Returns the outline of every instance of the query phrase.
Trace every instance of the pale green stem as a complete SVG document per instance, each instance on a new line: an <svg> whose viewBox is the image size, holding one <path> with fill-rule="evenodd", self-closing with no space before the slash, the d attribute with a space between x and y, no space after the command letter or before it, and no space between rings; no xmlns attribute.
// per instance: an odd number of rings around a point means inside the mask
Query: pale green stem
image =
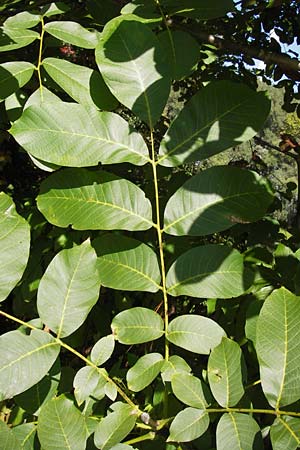
<svg viewBox="0 0 300 450"><path fill-rule="evenodd" d="M42 26L40 37L40 41L38 58L38 62L36 68L38 75L39 83L39 87L41 96L41 100L43 100L43 87L41 73L42 60L43 44L44 35L45 31L44 26L44 21L42 17L41 20L41 28Z"/></svg>

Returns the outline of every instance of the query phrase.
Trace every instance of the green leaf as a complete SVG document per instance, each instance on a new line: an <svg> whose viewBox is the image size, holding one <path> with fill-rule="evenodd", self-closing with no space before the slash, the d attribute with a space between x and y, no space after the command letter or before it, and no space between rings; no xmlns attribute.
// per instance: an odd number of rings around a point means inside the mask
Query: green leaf
<svg viewBox="0 0 300 450"><path fill-rule="evenodd" d="M170 382L174 374L185 372L187 373L191 372L191 368L184 359L179 356L175 355L173 355L169 357L168 361L165 361L164 365L162 368L161 375L164 382Z"/></svg>
<svg viewBox="0 0 300 450"><path fill-rule="evenodd" d="M5 99L18 90L28 82L32 76L35 66L29 62L21 61L13 61L0 64L0 101Z"/></svg>
<svg viewBox="0 0 300 450"><path fill-rule="evenodd" d="M180 31L169 31L169 30L158 34L158 38L168 60L168 63L173 69L172 79L179 80L191 74L195 70L200 57L200 47L196 40L188 33Z"/></svg>
<svg viewBox="0 0 300 450"><path fill-rule="evenodd" d="M262 450L263 446L261 432L259 427L255 420L248 414L232 413L224 414L219 421L216 432L217 446L217 450L241 450L239 449L248 450Z"/></svg>
<svg viewBox="0 0 300 450"><path fill-rule="evenodd" d="M26 391L14 397L15 402L28 413L37 416L39 415L40 409L47 401L54 397L57 391L60 379L60 363L58 359L49 371L44 378L43 378L36 384Z"/></svg>
<svg viewBox="0 0 300 450"><path fill-rule="evenodd" d="M173 167L185 163L204 159L251 139L263 125L270 111L270 102L264 92L255 92L245 85L228 81L216 81L211 83L196 94L192 98L174 120L161 143L158 163L164 166Z"/></svg>
<svg viewBox="0 0 300 450"><path fill-rule="evenodd" d="M35 31L24 29L12 29L8 27L0 27L0 52L8 51L12 51L29 45L37 39L39 38L39 34Z"/></svg>
<svg viewBox="0 0 300 450"><path fill-rule="evenodd" d="M86 319L90 311L97 301L99 296L100 281L97 269L97 259L96 254L88 239L82 244L73 248L63 250L56 255L51 262L41 280L39 286L37 300L37 306L40 317L45 324L60 337L64 337L68 336L78 329Z"/></svg>
<svg viewBox="0 0 300 450"><path fill-rule="evenodd" d="M43 67L55 82L72 98L77 102L83 105L90 106L94 106L104 110L112 110L116 108L118 104L118 102L110 92L105 84L101 75L98 71L64 60L56 58L47 58L43 60Z"/></svg>
<svg viewBox="0 0 300 450"><path fill-rule="evenodd" d="M13 432L13 430L6 425L7 424L0 420L0 446L1 450L20 450L22 449L20 441L17 438Z"/></svg>
<svg viewBox="0 0 300 450"><path fill-rule="evenodd" d="M144 141L140 135L132 130L126 121L116 114L109 112L101 112L93 107L87 107L77 104L54 101L50 103L44 102L40 105L34 105L26 109L20 119L14 123L10 131L19 144L27 151L35 157L44 161L64 166L73 166L77 167L94 166L100 162L106 164L129 162L136 165L142 165L149 162L148 150Z"/></svg>
<svg viewBox="0 0 300 450"><path fill-rule="evenodd" d="M241 362L242 354L241 350L238 344L230 339L223 337L221 343L213 349L209 357L207 367L209 384L213 395L219 404L224 407L231 407L236 405L244 394L244 390L242 376L242 366Z"/></svg>
<svg viewBox="0 0 300 450"><path fill-rule="evenodd" d="M243 257L238 251L223 245L211 244L193 248L182 255L175 261L169 270L167 276L167 283L168 293L173 296L183 295L187 295L199 298L228 298L237 297L243 294L251 284L252 278L252 273L244 268L243 261Z"/></svg>
<svg viewBox="0 0 300 450"><path fill-rule="evenodd" d="M227 229L238 223L247 223L256 221L262 217L266 212L273 199L273 195L268 182L255 172L228 166L216 166L208 169L194 176L184 183L169 200L165 208L164 227L165 232L172 235L187 235L200 236L210 234Z"/></svg>
<svg viewBox="0 0 300 450"><path fill-rule="evenodd" d="M203 410L192 408L189 407L179 412L175 417L171 424L170 429L170 434L166 442L187 442L192 441L196 439L202 435L207 429L209 425L209 415Z"/></svg>
<svg viewBox="0 0 300 450"><path fill-rule="evenodd" d="M298 325L300 320L300 299L283 287L274 291L265 301L257 321L256 349L259 363L262 386L265 395L270 405L276 408L291 404L300 399L300 384L295 382L300 376L300 349L299 345L300 333L300 329Z"/></svg>
<svg viewBox="0 0 300 450"><path fill-rule="evenodd" d="M34 330L27 336L19 331L11 331L0 336L0 352L1 356L0 379L0 400L12 398L13 396L25 391L40 381L47 373L54 363L60 351L60 346L50 334L39 330Z"/></svg>
<svg viewBox="0 0 300 450"><path fill-rule="evenodd" d="M177 14L189 17L194 17L201 20L207 20L216 18L221 17L227 14L227 13L235 10L234 4L232 0L222 0L222 3L218 0L201 1L197 0L162 0L161 3L163 7L167 10L168 14Z"/></svg>
<svg viewBox="0 0 300 450"><path fill-rule="evenodd" d="M96 428L94 438L95 444L97 448L101 448L101 450L106 450L110 449L117 444L128 435L133 428L134 428L137 416L135 410L130 406L125 404L119 403L117 408L114 412L110 413L100 421Z"/></svg>
<svg viewBox="0 0 300 450"><path fill-rule="evenodd" d="M93 396L98 399L104 398L104 388L107 382L107 378L105 375L106 373L104 369L96 369L90 366L85 366L79 370L76 374L73 382L74 390L74 394L77 402L79 406L91 396Z"/></svg>
<svg viewBox="0 0 300 450"><path fill-rule="evenodd" d="M5 99L5 107L7 115L8 118L10 122L13 122L17 120L21 115L23 111L23 109L27 99L27 97L26 93L21 90L20 90Z"/></svg>
<svg viewBox="0 0 300 450"><path fill-rule="evenodd" d="M63 395L47 402L43 407L40 414L37 429L39 441L43 450L82 450L86 448L87 433L85 421L84 417L74 405L72 401Z"/></svg>
<svg viewBox="0 0 300 450"><path fill-rule="evenodd" d="M24 423L20 425L13 427L12 430L13 434L20 443L21 447L22 450L35 450L36 432L36 425L33 423ZM13 450L17 450L18 448L17 446L12 449ZM1 442L1 437L0 440Z"/></svg>
<svg viewBox="0 0 300 450"><path fill-rule="evenodd" d="M91 360L95 365L100 366L104 364L111 356L114 350L115 344L115 340L113 335L109 335L104 337L103 337L96 342L91 351Z"/></svg>
<svg viewBox="0 0 300 450"><path fill-rule="evenodd" d="M51 17L55 15L62 14L70 10L70 7L66 4L63 2L59 2L61 1L57 2L53 2L44 6L41 7L41 13L42 13L44 17Z"/></svg>
<svg viewBox="0 0 300 450"><path fill-rule="evenodd" d="M1 261L0 282L0 301L5 300L11 291L16 285L21 278L25 269L29 257L30 237L30 228L26 220L21 217L16 211L14 203L8 195L1 191L0 196L0 257Z"/></svg>
<svg viewBox="0 0 300 450"><path fill-rule="evenodd" d="M167 335L167 339L174 344L187 350L200 354L209 354L212 349L218 345L225 334L224 330L215 322L208 318L197 315L190 314L188 315L182 315L172 320L169 325Z"/></svg>
<svg viewBox="0 0 300 450"><path fill-rule="evenodd" d="M44 86L41 87L43 88L39 88L31 94L28 98L26 103L24 107L24 110L28 108L30 106L36 105L40 106L44 103L61 102L60 98L53 93Z"/></svg>
<svg viewBox="0 0 300 450"><path fill-rule="evenodd" d="M203 389L202 383L200 379L186 372L175 373L171 380L171 384L174 395L183 403L194 408L205 409L207 405L204 394Z"/></svg>
<svg viewBox="0 0 300 450"><path fill-rule="evenodd" d="M125 4L121 10L121 15L131 14L135 14L135 20L138 20L144 23L152 24L153 23L155 24L162 21L162 16L157 12L157 8L155 2L149 2L149 4L145 4L142 0L138 0L140 1L135 1Z"/></svg>
<svg viewBox="0 0 300 450"><path fill-rule="evenodd" d="M109 382L104 386L104 392L105 394L110 400L115 401L116 398L118 394L117 387L116 389L116 385Z"/></svg>
<svg viewBox="0 0 300 450"><path fill-rule="evenodd" d="M41 184L41 189L37 201L39 209L49 222L60 227L67 227L72 224L73 229L81 230L88 229L100 229L104 230L117 229L124 229L132 231L149 229L153 226L152 217L152 209L150 201L146 198L144 192L132 183L107 172L101 171L93 172L83 169L65 169L65 170L53 173Z"/></svg>
<svg viewBox="0 0 300 450"><path fill-rule="evenodd" d="M115 18L107 23L103 31L98 45L96 49L96 61L106 83L115 97L148 125L152 129L162 113L169 95L170 87L169 67L165 63L165 56L156 37L147 24L141 23L136 16L129 14Z"/></svg>
<svg viewBox="0 0 300 450"><path fill-rule="evenodd" d="M128 387L131 391L138 392L142 391L146 387L151 384L154 379L158 376L164 363L164 360L162 355L158 353L149 353L139 358L133 367L128 370L126 377Z"/></svg>
<svg viewBox="0 0 300 450"><path fill-rule="evenodd" d="M115 446L111 447L111 449L109 450L133 450L135 449L131 446L126 444L118 444Z"/></svg>
<svg viewBox="0 0 300 450"><path fill-rule="evenodd" d="M135 307L123 311L116 315L113 319L111 326L115 339L119 341L120 343L130 345L148 342L160 338L164 333L164 324L159 314L149 309L141 307Z"/></svg>
<svg viewBox="0 0 300 450"><path fill-rule="evenodd" d="M300 445L300 419L295 417L285 416L280 416L275 419L274 423L270 426L270 436L273 450L296 450Z"/></svg>
<svg viewBox="0 0 300 450"><path fill-rule="evenodd" d="M98 267L101 283L104 286L116 289L132 291L138 291L157 292L160 288L161 275L157 257L153 250L145 244L134 239L119 235L104 235L93 241L93 245L96 251L98 258Z"/></svg>
<svg viewBox="0 0 300 450"><path fill-rule="evenodd" d="M91 32L86 29L79 24L75 22L71 21L53 21L46 24L44 28L46 32L58 39L62 41L82 48L89 49L94 49L97 44L99 39L98 35L96 31Z"/></svg>
<svg viewBox="0 0 300 450"><path fill-rule="evenodd" d="M3 23L4 26L12 29L14 28L21 29L25 29L34 27L40 23L41 17L37 14L30 13L29 11L24 11L11 16Z"/></svg>

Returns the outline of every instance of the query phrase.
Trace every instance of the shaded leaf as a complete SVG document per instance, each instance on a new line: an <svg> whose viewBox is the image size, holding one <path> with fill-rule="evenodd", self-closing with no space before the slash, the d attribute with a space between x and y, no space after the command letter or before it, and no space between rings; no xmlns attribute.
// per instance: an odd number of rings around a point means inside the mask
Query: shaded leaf
<svg viewBox="0 0 300 450"><path fill-rule="evenodd" d="M0 102L15 92L29 81L34 71L35 67L34 65L28 62L22 61L12 61L0 64Z"/></svg>
<svg viewBox="0 0 300 450"><path fill-rule="evenodd" d="M93 172L83 169L65 169L49 176L41 185L40 193L37 199L38 208L50 223L62 227L67 227L71 224L73 229L81 230L88 229L98 229L107 230L111 229L144 230L151 228L153 224L151 220L152 210L150 201L145 196L144 192L132 183L107 172L101 171Z"/></svg>
<svg viewBox="0 0 300 450"><path fill-rule="evenodd" d="M86 447L87 433L86 426L84 417L74 405L72 401L63 395L47 402L41 410L37 427L38 437L42 447L45 450L82 450Z"/></svg>
<svg viewBox="0 0 300 450"><path fill-rule="evenodd" d="M285 287L276 290L266 299L258 317L256 339L256 348L260 369L260 373L263 391L270 405L276 408L290 404L300 399L300 384L295 382L300 376L300 349L299 345L300 333L300 329L298 325L300 320L300 298L289 292Z"/></svg>
<svg viewBox="0 0 300 450"><path fill-rule="evenodd" d="M244 268L243 261L243 257L238 251L223 245L209 244L193 248L182 255L175 261L169 270L167 276L167 283L168 293L173 296L184 295L188 295L199 298L228 298L237 297L243 294L250 286L253 278L251 272Z"/></svg>
<svg viewBox="0 0 300 450"><path fill-rule="evenodd" d="M193 17L202 20L207 20L224 16L229 12L235 10L234 4L232 0L222 0L222 3L218 0L210 0L207 2L196 0L162 0L161 4L165 7L169 14L177 14L189 17Z"/></svg>
<svg viewBox="0 0 300 450"><path fill-rule="evenodd" d="M89 239L82 244L73 248L63 250L56 255L51 262L41 280L38 288L37 305L38 311L41 318L46 325L60 337L65 337L71 334L83 324L91 309L98 300L100 283L97 268L97 260L95 250L91 247Z"/></svg>
<svg viewBox="0 0 300 450"><path fill-rule="evenodd" d="M162 355L158 353L150 353L143 356L138 359L134 366L129 369L126 376L127 384L129 389L135 392L140 392L152 382L159 374L164 363L164 360Z"/></svg>
<svg viewBox="0 0 300 450"><path fill-rule="evenodd" d="M0 283L0 301L6 299L9 294L21 278L25 269L29 257L30 237L30 228L26 220L21 217L16 211L14 203L8 195L1 191L0 196L0 256L1 260Z"/></svg>
<svg viewBox="0 0 300 450"><path fill-rule="evenodd" d="M274 423L270 426L270 436L273 450L296 450L300 445L300 419L295 417L285 416L280 416L275 419Z"/></svg>
<svg viewBox="0 0 300 450"><path fill-rule="evenodd" d="M207 429L209 425L209 415L203 410L192 408L189 407L179 412L175 417L171 424L170 429L170 434L166 442L174 441L181 442L187 442L192 441L196 439L202 435Z"/></svg>
<svg viewBox="0 0 300 450"><path fill-rule="evenodd" d="M39 38L39 33L31 30L23 29L12 29L6 26L7 27L0 27L0 52L8 51L12 51L29 45L37 39Z"/></svg>
<svg viewBox="0 0 300 450"><path fill-rule="evenodd" d="M91 351L91 360L95 365L100 366L104 364L111 356L114 350L115 344L115 340L113 335L109 335L104 337L103 337L96 342Z"/></svg>
<svg viewBox="0 0 300 450"><path fill-rule="evenodd" d="M71 21L53 21L46 24L44 28L46 32L47 32L56 38L60 40L82 48L89 49L93 49L96 47L99 38L97 32L93 32L89 31L82 26L78 23Z"/></svg>
<svg viewBox="0 0 300 450"><path fill-rule="evenodd" d="M98 258L98 268L102 286L104 286L116 289L134 291L138 291L157 292L160 288L161 275L157 257L153 250L145 244L129 237L118 235L103 235L93 241L93 245L96 251Z"/></svg>
<svg viewBox="0 0 300 450"><path fill-rule="evenodd" d="M0 421L0 446L1 450L20 450L22 449L20 441L17 438L10 427L5 423L1 420Z"/></svg>
<svg viewBox="0 0 300 450"><path fill-rule="evenodd" d="M187 350L200 354L209 354L211 350L218 345L225 334L224 330L215 322L208 318L197 315L190 314L188 315L182 315L172 320L169 325L167 335L167 339L174 344Z"/></svg>
<svg viewBox="0 0 300 450"><path fill-rule="evenodd" d="M167 203L164 216L164 231L169 234L176 235L189 235L200 236L210 234L227 229L238 223L247 223L256 221L262 217L273 200L273 196L268 182L256 173L235 167L225 166L216 166L208 169L194 176L182 185Z"/></svg>
<svg viewBox="0 0 300 450"><path fill-rule="evenodd" d="M141 0L130 2L125 4L121 10L121 15L130 14L135 14L135 20L138 20L144 23L148 23L148 24L160 22L162 21L162 17L157 11L156 5L154 2L150 2L147 4Z"/></svg>
<svg viewBox="0 0 300 450"><path fill-rule="evenodd" d="M12 398L13 396L25 391L40 381L45 376L56 360L60 350L60 346L50 334L39 330L34 330L27 336L19 331L11 331L0 336L0 352L1 356L0 379L0 400ZM10 379L10 383L6 382Z"/></svg>
<svg viewBox="0 0 300 450"><path fill-rule="evenodd" d="M164 166L173 167L185 163L204 159L251 139L263 125L270 111L270 102L264 92L255 92L245 85L228 81L216 81L211 83L194 95L174 120L161 143L160 150L161 155L158 159L158 163Z"/></svg>
<svg viewBox="0 0 300 450"><path fill-rule="evenodd" d="M171 380L171 384L174 395L183 403L194 408L205 409L207 405L204 394L203 389L202 383L200 379L186 372L179 373L175 373Z"/></svg>
<svg viewBox="0 0 300 450"><path fill-rule="evenodd" d="M35 450L36 432L36 424L32 423L23 423L23 424L13 427L12 431L17 440L20 442L21 448L23 450ZM14 446L12 450L16 450L19 448Z"/></svg>
<svg viewBox="0 0 300 450"><path fill-rule="evenodd" d="M241 450L239 449L248 450L263 450L263 445L262 438L260 429L257 423L249 414L229 413L222 416L217 426L216 436L217 442L217 450Z"/></svg>
<svg viewBox="0 0 300 450"><path fill-rule="evenodd" d="M132 130L126 121L116 114L108 112L101 112L93 107L86 107L82 105L63 102L46 102L39 105L34 105L26 109L21 117L13 125L10 131L18 143L27 151L35 157L44 161L64 166L73 166L77 167L94 166L101 162L105 164L128 162L138 165L143 165L149 161L147 146L140 135Z"/></svg>
<svg viewBox="0 0 300 450"><path fill-rule="evenodd" d="M64 60L56 58L45 58L43 61L43 67L51 77L69 96L82 105L93 106L106 110L112 110L116 108L118 104L118 102L110 92L105 84L101 75L98 71Z"/></svg>
<svg viewBox="0 0 300 450"><path fill-rule="evenodd" d="M242 366L241 362L242 354L241 350L238 344L232 340L225 337L223 337L220 344L212 350L208 360L208 365L207 367L209 384L213 395L219 404L224 407L230 407L236 405L244 394L244 390L242 376Z"/></svg>
<svg viewBox="0 0 300 450"><path fill-rule="evenodd" d="M164 324L162 319L159 314L149 309L141 307L135 307L123 311L116 315L113 319L111 326L115 339L121 343L129 345L147 342L160 338L164 333Z"/></svg>
<svg viewBox="0 0 300 450"><path fill-rule="evenodd" d="M147 24L143 24L133 15L128 14L115 18L106 24L103 31L98 45L96 49L96 61L106 83L115 97L152 128L159 118L165 106L170 90L169 68L165 64L165 57L158 40Z"/></svg>

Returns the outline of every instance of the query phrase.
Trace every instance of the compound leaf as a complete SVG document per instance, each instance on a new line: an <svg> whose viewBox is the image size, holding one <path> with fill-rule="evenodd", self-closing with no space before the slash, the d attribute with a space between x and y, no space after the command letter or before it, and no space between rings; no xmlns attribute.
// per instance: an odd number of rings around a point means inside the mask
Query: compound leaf
<svg viewBox="0 0 300 450"><path fill-rule="evenodd" d="M134 366L129 369L126 376L128 388L133 391L137 392L141 391L150 384L159 374L164 363L164 360L162 355L158 353L150 353L143 356L138 359Z"/></svg>

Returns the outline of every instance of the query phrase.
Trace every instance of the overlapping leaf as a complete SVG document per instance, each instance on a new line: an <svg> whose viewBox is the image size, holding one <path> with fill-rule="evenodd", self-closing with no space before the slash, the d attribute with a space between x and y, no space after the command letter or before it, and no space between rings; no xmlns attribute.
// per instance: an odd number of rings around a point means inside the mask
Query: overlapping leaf
<svg viewBox="0 0 300 450"><path fill-rule="evenodd" d="M31 422L31 423L27 422L29 423L24 423L20 425L13 427L12 431L17 440L20 442L22 450L33 450L36 440L36 424ZM17 445L10 450L18 450L18 449Z"/></svg>
<svg viewBox="0 0 300 450"><path fill-rule="evenodd" d="M230 339L223 337L221 343L213 349L209 357L207 369L210 388L215 398L220 405L224 407L228 407L235 406L244 394L244 390L242 378L242 367L241 363L242 353L238 344Z"/></svg>
<svg viewBox="0 0 300 450"><path fill-rule="evenodd" d="M82 105L62 102L44 102L42 105L27 107L20 119L14 123L10 131L19 144L27 151L35 157L47 162L53 163L58 165L76 167L95 166L100 162L104 164L110 164L128 162L138 165L143 165L149 161L147 146L140 135L132 130L126 121L116 114L108 112L101 112L93 107L86 107Z"/></svg>
<svg viewBox="0 0 300 450"><path fill-rule="evenodd" d="M260 429L255 420L249 414L231 413L229 414L224 414L219 421L216 432L217 446L217 450L239 449L248 450L261 450L264 448Z"/></svg>
<svg viewBox="0 0 300 450"><path fill-rule="evenodd" d="M71 21L53 21L46 24L44 28L46 32L47 32L56 38L60 40L82 48L89 49L94 49L98 43L99 37L96 31L92 32L86 29L78 23Z"/></svg>
<svg viewBox="0 0 300 450"><path fill-rule="evenodd" d="M103 285L111 288L132 291L142 291L155 292L159 290L161 276L157 257L153 250L145 244L134 239L128 237L117 235L105 235L94 240L93 245L96 251L98 258L98 268L102 286Z"/></svg>
<svg viewBox="0 0 300 450"><path fill-rule="evenodd" d="M43 61L43 67L55 82L72 98L77 102L83 105L91 106L95 106L103 110L112 110L116 108L118 104L118 102L110 92L105 84L101 75L98 71L64 60L56 58L45 58Z"/></svg>
<svg viewBox="0 0 300 450"><path fill-rule="evenodd" d="M0 352L1 356L0 379L0 400L8 399L28 389L40 381L47 373L54 363L60 351L60 346L51 335L39 330L34 330L28 337L19 331L11 331L0 336Z"/></svg>
<svg viewBox="0 0 300 450"><path fill-rule="evenodd" d="M269 403L273 406L277 408L290 404L300 399L300 384L294 381L300 378L300 349L299 345L300 333L299 323L300 319L300 299L283 287L275 291L266 299L262 308L257 322L256 349L259 361L262 386L265 395Z"/></svg>
<svg viewBox="0 0 300 450"><path fill-rule="evenodd" d="M35 31L24 29L12 29L8 27L0 27L0 52L8 51L12 51L26 46L30 44L39 38L39 34Z"/></svg>
<svg viewBox="0 0 300 450"><path fill-rule="evenodd" d="M0 102L15 92L29 81L34 71L35 67L34 65L28 62L22 61L11 61L0 64Z"/></svg>
<svg viewBox="0 0 300 450"><path fill-rule="evenodd" d="M39 416L38 426L37 428L39 441L44 450L57 450L58 448L62 450L81 450L86 447L87 433L84 417L71 400L64 396L60 396L49 401L44 405Z"/></svg>
<svg viewBox="0 0 300 450"><path fill-rule="evenodd" d="M172 167L192 161L201 160L244 142L252 138L262 126L269 113L271 103L263 92L254 92L247 86L229 81L212 82L206 87L201 89L186 105L174 120L161 143L158 163L164 166Z"/></svg>
<svg viewBox="0 0 300 450"><path fill-rule="evenodd" d="M169 341L178 346L190 351L200 354L209 354L211 350L218 345L225 334L224 330L215 322L208 318L197 315L189 314L191 315L182 315L172 320L169 325L167 334L166 336Z"/></svg>
<svg viewBox="0 0 300 450"><path fill-rule="evenodd" d="M235 10L234 4L232 0L222 0L222 3L218 0L201 1L197 0L162 0L161 4L166 8L169 14L176 14L196 18L202 20L207 20L216 18L221 17L225 15L229 12Z"/></svg>
<svg viewBox="0 0 300 450"><path fill-rule="evenodd" d="M101 171L93 172L83 169L65 169L49 176L41 185L40 193L37 199L38 208L50 223L62 227L67 227L71 224L74 229L82 230L87 229L97 229L108 230L112 229L145 230L152 227L152 210L150 201L146 198L144 192L132 183L107 172Z"/></svg>
<svg viewBox="0 0 300 450"><path fill-rule="evenodd" d="M178 373L186 372L187 374L191 372L191 368L188 364L184 359L177 355L173 355L169 357L168 361L165 361L161 371L161 375L164 382L170 382L173 376Z"/></svg>
<svg viewBox="0 0 300 450"><path fill-rule="evenodd" d="M107 378L106 373L103 369L96 369L90 366L85 366L80 369L76 374L73 382L74 392L75 397L77 402L79 406L91 396L91 395L96 398L99 399L103 398L105 394L104 392L104 388L107 382Z"/></svg>
<svg viewBox="0 0 300 450"><path fill-rule="evenodd" d="M300 419L296 417L286 416L281 416L276 418L270 429L270 436L273 450L296 450L300 445Z"/></svg>
<svg viewBox="0 0 300 450"><path fill-rule="evenodd" d="M15 286L22 276L28 260L30 243L30 228L28 224L16 211L14 203L8 195L2 192L0 195L0 256L1 260L0 283L0 301L6 299L10 292Z"/></svg>
<svg viewBox="0 0 300 450"><path fill-rule="evenodd" d="M173 264L169 270L167 276L167 283L168 293L173 296L184 295L188 295L199 298L228 298L237 297L241 295L251 286L252 274L249 270L244 268L242 255L238 251L222 245L210 244L194 248L181 255Z"/></svg>
<svg viewBox="0 0 300 450"><path fill-rule="evenodd" d="M111 326L115 339L121 343L129 345L147 342L157 339L163 335L164 331L164 324L159 314L149 309L141 307L135 307L123 311L116 315L113 320Z"/></svg>
<svg viewBox="0 0 300 450"><path fill-rule="evenodd" d="M264 215L273 198L271 190L267 181L254 172L228 166L216 166L201 172L184 183L169 200L166 206L164 221L164 231L169 234L176 235L205 235L224 230L233 226L237 223L246 223L256 221Z"/></svg>
<svg viewBox="0 0 300 450"><path fill-rule="evenodd" d="M1 450L22 450L21 444L13 432L13 431L4 421L0 420L0 445Z"/></svg>
<svg viewBox="0 0 300 450"><path fill-rule="evenodd" d="M152 128L159 118L165 106L169 94L170 84L169 67L165 63L164 54L157 39L150 29L147 24L142 23L133 15L128 14L115 18L106 24L103 31L98 45L96 49L96 60L104 80L117 99Z"/></svg>
<svg viewBox="0 0 300 450"><path fill-rule="evenodd" d="M177 442L187 442L192 441L196 439L202 435L207 429L209 425L209 415L203 410L189 407L179 412L175 417L171 424L170 429L170 434L167 440L168 442L172 441Z"/></svg>
<svg viewBox="0 0 300 450"><path fill-rule="evenodd" d="M152 383L152 382L159 374L164 363L164 360L162 355L158 353L148 353L138 359L134 366L129 369L126 376L128 388L135 392L139 392Z"/></svg>
<svg viewBox="0 0 300 450"><path fill-rule="evenodd" d="M63 250L54 257L47 269L40 282L38 292L37 305L40 317L46 325L60 337L65 337L69 335L79 328L86 318L91 309L98 300L100 283L97 267L97 255L88 240L79 246L69 249Z"/></svg>

